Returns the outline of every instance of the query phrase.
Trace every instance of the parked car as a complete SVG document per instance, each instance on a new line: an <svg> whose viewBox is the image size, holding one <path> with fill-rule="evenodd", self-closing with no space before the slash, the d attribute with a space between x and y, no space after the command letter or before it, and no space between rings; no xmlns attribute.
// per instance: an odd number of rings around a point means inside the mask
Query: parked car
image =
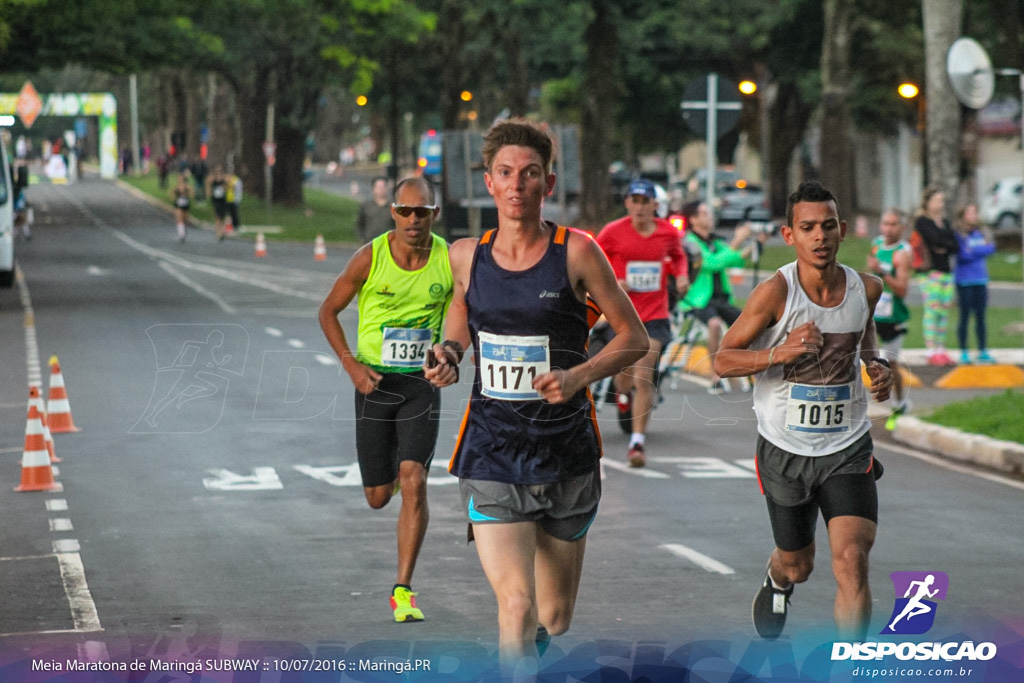
<svg viewBox="0 0 1024 683"><path fill-rule="evenodd" d="M1005 178L998 181L980 203L981 218L986 224L1003 229L1014 228L1020 228L1022 224L1022 178Z"/></svg>
<svg viewBox="0 0 1024 683"><path fill-rule="evenodd" d="M10 167L7 156L6 145L0 140L0 287L8 288L12 286L14 278L14 197Z"/></svg>
<svg viewBox="0 0 1024 683"><path fill-rule="evenodd" d="M768 222L772 219L768 198L761 188L749 183L733 170L721 169L715 172L715 213L718 225L723 226L734 225L745 221ZM706 195L705 169L698 169L691 174L685 185L686 195L690 201L703 200Z"/></svg>

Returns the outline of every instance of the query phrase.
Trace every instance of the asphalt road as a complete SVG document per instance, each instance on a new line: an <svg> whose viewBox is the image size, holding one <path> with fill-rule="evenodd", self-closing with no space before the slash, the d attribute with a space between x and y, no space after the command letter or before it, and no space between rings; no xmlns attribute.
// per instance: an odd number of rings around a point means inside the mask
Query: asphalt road
<svg viewBox="0 0 1024 683"><path fill-rule="evenodd" d="M31 187L37 220L33 241L17 245L24 287L0 291L0 516L0 592L0 678L40 656L85 658L328 657L387 651L398 657L428 656L450 671L496 648L496 606L470 544L454 480L444 471L469 387L449 389L430 487L431 522L414 581L426 623L393 625L387 602L394 575L396 504L374 512L364 502L355 462L352 388L319 331L316 309L351 251L332 248L325 263L312 260L312 245L271 244L266 259L255 259L250 241L216 242L210 232L191 230L185 244L177 244L172 217L107 182L87 179L75 185ZM748 394L709 395L700 384L685 381L666 393L649 426L647 469L625 468L626 440L608 407L601 414L606 451L603 501L591 533L573 629L553 642L552 652L605 652L636 667L646 657L707 642L718 643L715 656L732 663L765 645L754 637L748 612L773 543L753 468L754 421ZM883 628L895 602L891 571L942 571L951 585L929 638L1020 641L1024 608L1020 514L1024 491L1016 480L977 476L892 443L876 428L878 456L887 468L880 483L881 523L871 568L875 634ZM28 373L35 350L47 375L46 359L58 354L78 433L55 435L59 493L14 493L21 472ZM819 562L811 581L797 588L787 633L778 643L796 663L834 636L830 612L834 592L823 529L819 528ZM346 311L342 323L352 331L356 313ZM280 680L265 668L262 680Z"/></svg>

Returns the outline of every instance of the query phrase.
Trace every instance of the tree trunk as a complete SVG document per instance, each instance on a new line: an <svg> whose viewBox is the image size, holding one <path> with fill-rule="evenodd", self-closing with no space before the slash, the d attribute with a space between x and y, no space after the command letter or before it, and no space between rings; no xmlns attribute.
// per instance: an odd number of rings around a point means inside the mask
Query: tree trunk
<svg viewBox="0 0 1024 683"><path fill-rule="evenodd" d="M594 15L584 34L586 54L582 89L583 99L581 110L580 155L581 166L580 227L595 231L601 227L610 213L611 199L608 168L611 162L611 142L614 130L615 113L612 103L618 100L616 89L618 85L617 66L619 45L614 3L609 0L592 0L591 5Z"/></svg>
<svg viewBox="0 0 1024 683"><path fill-rule="evenodd" d="M267 83L267 74L262 70L254 74L250 82L241 84L236 92L239 113L240 147L234 159L234 172L242 179L244 194L250 196L264 196L265 191L263 143L266 133L267 107L269 102L267 90L261 85Z"/></svg>
<svg viewBox="0 0 1024 683"><path fill-rule="evenodd" d="M955 205L958 195L959 178L961 106L953 94L946 75L946 54L953 41L961 35L963 8L963 0L922 0L925 39L926 121L926 183L943 191L947 198L947 207L951 210Z"/></svg>
<svg viewBox="0 0 1024 683"><path fill-rule="evenodd" d="M208 98L207 118L209 129L209 140L208 155L210 167L221 166L226 170L228 166L227 162L228 156L236 153L237 127L234 123L233 116L234 107L230 89L226 86L223 80L211 73L208 77Z"/></svg>
<svg viewBox="0 0 1024 683"><path fill-rule="evenodd" d="M517 22L513 20L502 37L509 74L509 79L505 89L506 104L509 109L511 116L525 116L529 109L529 76L520 33L515 26Z"/></svg>
<svg viewBox="0 0 1024 683"><path fill-rule="evenodd" d="M440 108L442 127L445 131L454 130L460 127L459 118L461 104L460 93L465 87L465 71L463 61L463 49L466 33L464 19L466 8L461 0L445 0L439 13L438 26L444 27L443 34L438 46L442 53L442 67L440 75Z"/></svg>
<svg viewBox="0 0 1024 683"><path fill-rule="evenodd" d="M273 201L289 207L301 206L303 200L302 176L305 157L305 133L290 126L276 126L276 137L277 149L275 164L273 168Z"/></svg>
<svg viewBox="0 0 1024 683"><path fill-rule="evenodd" d="M822 96L820 155L821 164L820 173L822 183L835 194L842 214L853 214L857 209L854 175L854 154L852 140L853 133L848 98L851 86L850 55L853 29L851 0L826 0L824 6L825 22L821 62Z"/></svg>
<svg viewBox="0 0 1024 683"><path fill-rule="evenodd" d="M772 132L769 139L768 169L771 207L773 215L780 216L784 214L788 195L793 189L790 185L789 173L793 152L801 143L813 110L812 106L802 100L797 85L792 83L779 83L775 94L774 101L769 110L769 127Z"/></svg>

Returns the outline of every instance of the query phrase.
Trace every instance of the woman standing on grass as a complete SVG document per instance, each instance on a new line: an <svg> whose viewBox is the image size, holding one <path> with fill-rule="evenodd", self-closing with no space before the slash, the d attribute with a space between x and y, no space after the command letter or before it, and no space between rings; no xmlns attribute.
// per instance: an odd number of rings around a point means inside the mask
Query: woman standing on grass
<svg viewBox="0 0 1024 683"><path fill-rule="evenodd" d="M971 315L975 317L975 328L978 350L977 363L994 363L994 358L987 352L987 331L986 318L989 276L986 261L996 250L990 231L979 225L978 206L969 202L957 211L957 236L959 248L954 275L958 295L959 309L958 339L961 351L961 364L971 363L967 347L968 329Z"/></svg>
<svg viewBox="0 0 1024 683"><path fill-rule="evenodd" d="M951 270L951 258L956 256L959 246L956 235L944 217L945 201L944 194L936 188L929 188L924 191L921 207L914 224L914 230L920 237L927 251L929 264L919 271L919 284L924 301L923 322L924 338L929 365L943 366L956 364L945 351L945 342L954 288Z"/></svg>

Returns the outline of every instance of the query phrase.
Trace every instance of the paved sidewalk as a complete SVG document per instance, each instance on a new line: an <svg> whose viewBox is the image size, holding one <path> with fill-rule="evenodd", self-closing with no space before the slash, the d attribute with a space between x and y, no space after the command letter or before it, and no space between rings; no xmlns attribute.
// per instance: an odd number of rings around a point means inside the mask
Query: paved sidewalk
<svg viewBox="0 0 1024 683"><path fill-rule="evenodd" d="M1000 349L992 352L998 362L993 365L960 365L948 368L938 368L927 365L924 349L903 350L903 356L919 384L913 384L908 393L912 401L911 414L900 417L891 436L897 442L953 460L982 467L1005 474L1024 476L1024 444L997 440L981 434L966 433L955 429L925 422L914 415L926 413L929 408L949 402L965 400L975 397L998 394L1009 388L1024 389L1024 349ZM869 409L869 416L882 419L888 415L887 408L878 404L872 404Z"/></svg>

